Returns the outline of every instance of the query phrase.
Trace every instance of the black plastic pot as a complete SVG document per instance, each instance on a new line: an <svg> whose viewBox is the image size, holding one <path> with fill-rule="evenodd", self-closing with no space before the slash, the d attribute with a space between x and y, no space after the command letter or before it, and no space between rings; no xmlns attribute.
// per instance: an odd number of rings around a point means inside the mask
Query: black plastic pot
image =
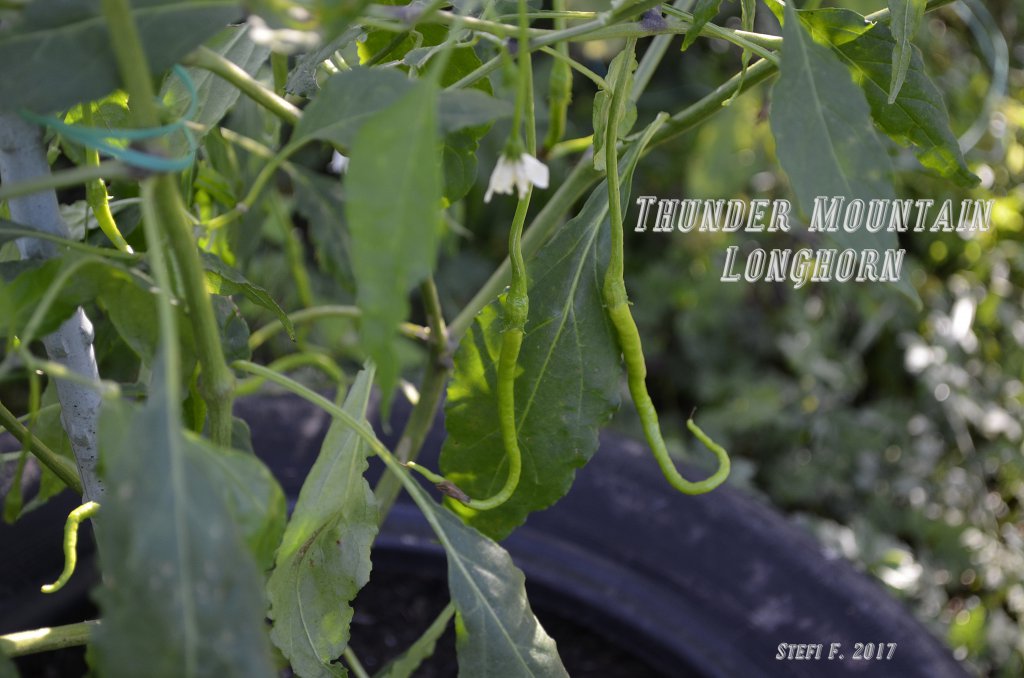
<svg viewBox="0 0 1024 678"><path fill-rule="evenodd" d="M571 675L601 677L880 676L938 678L967 676L951 654L881 587L841 560L827 559L816 542L762 502L726 487L701 497L683 497L668 487L646 449L635 441L605 434L596 457L579 474L570 494L553 508L534 515L504 543L527 578L532 607L557 643ZM444 555L418 511L403 498L393 509L377 541L372 580L357 601L352 646L372 670L413 640L445 603ZM60 528L72 498L0 530L4 556L0 565L0 632L82 619L89 614L86 592L91 583L88 570L57 598L38 595L38 584L60 571ZM290 497L295 497L329 424L327 416L293 397L265 396L240 401L237 412L251 424L256 451L273 469ZM423 671L424 676L455 676L453 648L449 637ZM780 643L824 644L821 660L775 659ZM896 643L890 660L853 660L855 643ZM429 436L422 459L433 467L444 434L439 425ZM830 643L840 643L844 659L826 660ZM390 431L396 432L407 409L398 404ZM42 558L52 571L41 574L36 558Z"/></svg>

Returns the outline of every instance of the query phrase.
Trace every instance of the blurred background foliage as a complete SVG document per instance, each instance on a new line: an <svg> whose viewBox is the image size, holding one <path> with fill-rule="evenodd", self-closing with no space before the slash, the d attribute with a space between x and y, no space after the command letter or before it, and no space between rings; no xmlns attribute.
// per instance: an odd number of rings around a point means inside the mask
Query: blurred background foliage
<svg viewBox="0 0 1024 678"><path fill-rule="evenodd" d="M1024 186L1024 41L1018 32L1024 9L1019 0L971 1L928 14L917 40L930 74L941 90L980 186L965 191L924 172L910 150L891 145L899 198L995 199L992 228L988 233L902 234L900 243L908 252L904 269L924 302L919 312L894 290L879 284L814 284L795 291L789 284L720 283L725 247L814 247L802 225L787 234L627 234L627 281L648 358L648 383L671 447L683 459L699 465L707 456L685 433L684 421L695 407L700 425L734 455L733 482L781 509L819 538L824 548L876 577L980 675L1024 676ZM330 149L310 147L295 156L273 191L239 222L203 236L203 243L272 294L286 310L354 300L340 207L345 185L330 171ZM793 198L776 161L767 119L771 82L736 99L707 123L648 154L639 167L632 195L699 198ZM505 255L510 202L482 203L486 181L508 133L499 123L480 144L474 187L452 208L437 279L449 318L460 310ZM195 204L233 206L266 161L253 141L273 148L291 132L243 97L225 120L226 132L210 134L188 190ZM723 42L702 39L682 55L675 39L639 106L639 126L663 110L675 113L738 71L739 50ZM294 370L306 383L327 385L360 359L353 321L338 318L299 328L298 348L306 358ZM129 383L137 363L106 321L97 321L97 346L103 374ZM590 134L592 83L577 76L566 137ZM573 56L602 74L618 43L573 44ZM103 242L77 194L62 193L70 223ZM123 232L138 223L128 185L111 187ZM264 365L297 350L282 333L254 350ZM560 184L577 157L551 159L552 187L534 199L534 212ZM414 384L425 356L412 342L402 346L405 377ZM538 121L545 118L546 57L537 60ZM272 320L266 310L238 301L253 330ZM636 414L624 407L612 425L640 438ZM726 2L717 21L739 29L739 3ZM866 13L882 8L880 1L853 0L834 4ZM776 33L779 26L761 5L755 30ZM22 384L0 384L5 400L17 404ZM497 96L512 97L499 72L490 81ZM569 9L602 9L600 2L569 0ZM486 59L495 46L481 42L475 50ZM637 217L632 204L625 223Z"/></svg>

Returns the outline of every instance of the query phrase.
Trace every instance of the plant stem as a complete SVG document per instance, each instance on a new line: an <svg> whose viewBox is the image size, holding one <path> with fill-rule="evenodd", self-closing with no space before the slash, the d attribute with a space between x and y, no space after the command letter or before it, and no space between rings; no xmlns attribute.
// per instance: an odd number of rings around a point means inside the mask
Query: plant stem
<svg viewBox="0 0 1024 678"><path fill-rule="evenodd" d="M630 95L631 99L635 101L639 99L640 95L645 89L665 54L669 45L675 36L671 34L663 34L655 37L649 44L634 74L633 83L633 88ZM694 0L675 0L671 7L683 10L689 9Z"/></svg>
<svg viewBox="0 0 1024 678"><path fill-rule="evenodd" d="M355 678L371 678L355 654L350 645L347 645L343 651L343 655Z"/></svg>
<svg viewBox="0 0 1024 678"><path fill-rule="evenodd" d="M66 485L78 494L83 494L83 484L74 465L69 461L52 450L19 421L17 417L0 402L0 424L32 454L43 464L48 468Z"/></svg>
<svg viewBox="0 0 1024 678"><path fill-rule="evenodd" d="M93 631L102 623L98 620L92 620L83 622L61 626L44 628L8 634L0 636L0 652L10 657L15 657L62 649L87 644Z"/></svg>
<svg viewBox="0 0 1024 678"><path fill-rule="evenodd" d="M0 191L0 201L8 200L47 191L86 184L92 181L104 179L120 179L132 177L132 171L130 167L118 161L106 161L94 166L80 166L75 168L54 173L49 173L32 178L28 178L6 181Z"/></svg>
<svg viewBox="0 0 1024 678"><path fill-rule="evenodd" d="M301 115L301 111L282 97L265 87L242 68L222 55L204 46L200 46L185 59L186 64L209 71L227 81L255 102L286 123L294 126Z"/></svg>
<svg viewBox="0 0 1024 678"><path fill-rule="evenodd" d="M355 306L333 305L306 308L287 315L294 325L324 318L344 318L359 319L362 314L362 310ZM254 350L285 329L278 318L251 333L249 340L249 347ZM400 333L407 338L420 341L429 340L430 329L410 323L402 323L399 328Z"/></svg>
<svg viewBox="0 0 1024 678"><path fill-rule="evenodd" d="M414 461L418 455L425 439L433 425L451 366L450 345L439 297L433 278L428 278L420 287L422 299L430 330L428 337L429 357L419 391L419 398L411 413L395 449L395 456L402 463ZM383 523L397 496L401 486L401 479L391 470L386 470L374 490L379 510L379 524Z"/></svg>
<svg viewBox="0 0 1024 678"><path fill-rule="evenodd" d="M524 232L521 243L524 258L529 258L535 253L559 224L562 217L573 205L602 175L593 169L593 162L586 157L577 164L542 209L534 218L529 229ZM507 256L505 259L469 302L459 313L449 326L449 334L452 342L458 342L471 325L476 314L485 306L493 300L509 282L511 269Z"/></svg>
<svg viewBox="0 0 1024 678"><path fill-rule="evenodd" d="M210 437L217 445L230 446L232 424L233 376L225 361L218 328L211 301L206 289L205 276L184 210L175 176L161 175L143 181L143 195L150 198L149 216L157 219L159 228L166 237L174 260L179 270L196 344L197 356L202 369L201 393L208 407ZM128 0L102 0L103 13L109 27L112 44L125 87L128 92L136 121L144 128L159 125L159 116L147 60L141 45ZM175 334L164 334L164 341L174 341ZM177 374L168 375L168 382L176 382ZM159 247L159 242L149 242L149 248Z"/></svg>
<svg viewBox="0 0 1024 678"><path fill-rule="evenodd" d="M93 347L93 326L80 306L56 331L44 338L43 343L48 356L69 372L81 378L84 382L61 380L55 383L61 407L61 420L70 440L78 467L84 501L102 501L104 488L96 469L98 453L97 426L101 397L99 392L87 384L100 380ZM50 173L40 129L26 122L15 114L0 115L0 179L5 184L24 182L47 183ZM55 191L51 189L9 199L8 204L12 219L34 229L65 238L69 235L67 226L60 214ZM16 242L23 259L55 257L59 253L55 244L48 240L23 238Z"/></svg>
<svg viewBox="0 0 1024 678"><path fill-rule="evenodd" d="M66 248L102 257L125 261L137 261L141 259L141 255L104 247L99 247L72 240L62 236L44 232L35 231L6 220L0 218L0 236L8 236L32 238L47 241Z"/></svg>

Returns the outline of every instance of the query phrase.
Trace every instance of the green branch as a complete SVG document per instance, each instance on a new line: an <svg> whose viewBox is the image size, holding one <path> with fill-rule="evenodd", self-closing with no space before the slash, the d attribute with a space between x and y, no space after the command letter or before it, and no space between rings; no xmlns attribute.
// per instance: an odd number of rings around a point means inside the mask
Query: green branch
<svg viewBox="0 0 1024 678"><path fill-rule="evenodd" d="M39 461L53 472L63 483L77 494L83 494L83 486L76 467L72 462L51 449L22 424L13 413L0 402L0 425L9 432L22 444L23 448L35 456Z"/></svg>
<svg viewBox="0 0 1024 678"><path fill-rule="evenodd" d="M233 376L225 361L218 327L208 292L203 269L180 196L176 178L170 174L145 179L143 194L149 196L152 203L147 211L150 216L157 219L159 228L166 238L180 274L202 372L200 391L208 407L211 439L219 445L230 446L232 424ZM145 128L159 125L160 121L146 55L142 48L128 0L102 0L103 14L108 23L112 44L136 122ZM150 241L149 248L160 247L160 243ZM165 335L165 341L175 341L173 336ZM168 381L173 381L177 378L172 374Z"/></svg>
<svg viewBox="0 0 1024 678"><path fill-rule="evenodd" d="M8 634L0 636L0 652L10 657L16 657L83 645L87 644L93 631L100 626L100 620L92 620L68 625L44 628Z"/></svg>

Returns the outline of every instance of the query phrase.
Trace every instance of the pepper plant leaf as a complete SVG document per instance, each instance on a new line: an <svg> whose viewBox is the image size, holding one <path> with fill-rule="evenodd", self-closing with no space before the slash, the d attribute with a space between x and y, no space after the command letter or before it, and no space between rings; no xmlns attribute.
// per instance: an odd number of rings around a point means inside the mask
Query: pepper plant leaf
<svg viewBox="0 0 1024 678"><path fill-rule="evenodd" d="M142 406L120 400L104 402L100 420L101 472L111 487L98 518L97 540L104 555L104 582L96 593L104 622L96 631L93 645L98 669L109 678L144 676L270 678L275 675L264 622L265 607L260 573L245 544L220 485L224 477L211 460L224 452L181 431L179 405L165 398L163 361L157 361L147 402Z"/></svg>
<svg viewBox="0 0 1024 678"><path fill-rule="evenodd" d="M348 673L340 663L331 663L341 655L349 640L349 627L353 613L351 602L368 580L371 568L370 549L377 533L378 511L372 491L363 476L367 468L368 448L357 434L336 420L329 430L317 459L303 484L292 516L288 524L267 588L273 625L271 639L289 661L294 671L303 678L344 676ZM372 384L372 371L361 371L345 399L343 409L358 421L364 421Z"/></svg>
<svg viewBox="0 0 1024 678"><path fill-rule="evenodd" d="M891 55L891 75L887 101L890 105L895 102L903 84L910 67L914 51L912 40L921 24L927 4L926 0L887 0L891 18L890 23L891 33L894 39Z"/></svg>

